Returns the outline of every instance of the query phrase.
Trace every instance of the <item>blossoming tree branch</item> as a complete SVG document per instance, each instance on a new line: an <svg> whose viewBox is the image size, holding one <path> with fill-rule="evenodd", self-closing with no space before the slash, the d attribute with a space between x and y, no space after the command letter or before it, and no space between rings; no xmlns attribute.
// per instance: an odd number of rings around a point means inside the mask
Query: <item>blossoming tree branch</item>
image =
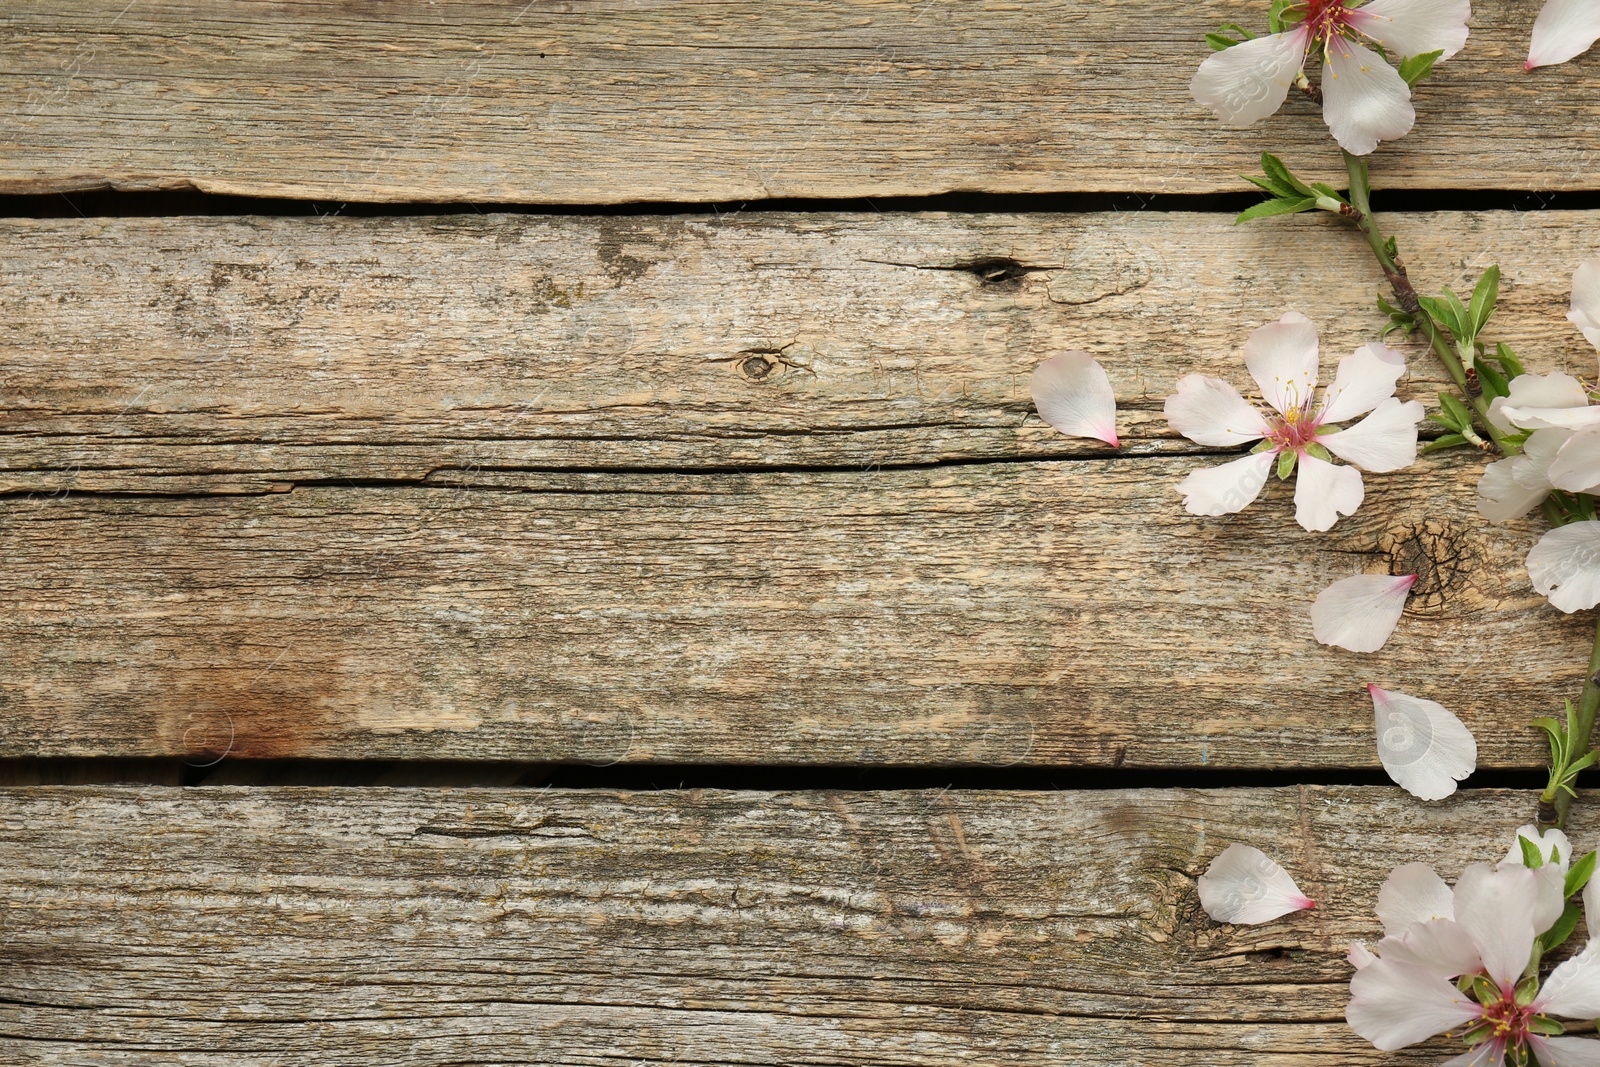
<svg viewBox="0 0 1600 1067"><path fill-rule="evenodd" d="M1464 448L1483 454L1476 509L1486 522L1503 523L1538 511L1548 526L1525 560L1531 586L1562 613L1600 605L1600 391L1565 373L1528 373L1517 354L1490 333L1500 285L1499 268L1486 269L1469 294L1418 292L1397 245L1372 214L1369 155L1415 126L1414 93L1436 67L1469 45L1470 0L1272 0L1263 33L1231 23L1206 36L1212 51L1193 76L1191 94L1229 127L1246 128L1280 109L1293 91L1318 104L1349 178L1345 189L1305 180L1270 151L1261 153L1263 174L1246 178L1269 197L1240 215L1240 223L1317 210L1335 216L1365 240L1393 299L1380 299L1381 336L1339 360L1328 385L1323 383L1316 323L1294 310L1247 333L1243 367L1255 389L1248 397L1232 382L1193 373L1178 380L1164 410L1173 430L1201 446L1241 449L1240 457L1192 473L1175 487L1187 511L1204 517L1236 513L1256 500L1269 478L1295 479L1295 520L1310 533L1326 531L1364 502L1364 474L1383 475L1411 466L1422 453ZM1567 1036L1567 1020L1595 1021L1600 1009L1600 882L1592 882L1596 853L1575 860L1564 827L1578 773L1597 760L1590 743L1600 705L1600 628L1577 702L1532 721L1550 740L1550 773L1533 822L1515 829L1511 849L1497 864L1470 864L1452 887L1422 863L1396 868L1378 893L1379 942L1353 944L1349 1025L1380 1049L1396 1049L1451 1031L1468 1047L1446 1067L1600 1067L1600 1040ZM1424 802L1444 798L1476 767L1476 744L1464 724L1434 699L1371 685L1377 755L1394 782ZM1218 922L1261 923L1314 906L1284 869L1254 846L1236 842L1220 852L1198 883L1202 907ZM1308 606L1315 640L1360 653L1378 653L1399 624L1416 575L1361 575L1334 582ZM1085 353L1073 351L1042 362L1032 378L1036 410L1056 429L1118 445L1113 387L1104 368ZM1561 64L1588 51L1600 37L1600 0L1548 0L1532 25L1526 70ZM1456 385L1433 412L1393 396L1407 360L1384 341L1395 333L1420 340ZM1574 264L1570 319L1587 343L1600 350L1600 258ZM1587 912L1590 941L1546 974L1543 963L1568 941ZM1436 437L1419 448L1419 423L1436 423Z"/></svg>

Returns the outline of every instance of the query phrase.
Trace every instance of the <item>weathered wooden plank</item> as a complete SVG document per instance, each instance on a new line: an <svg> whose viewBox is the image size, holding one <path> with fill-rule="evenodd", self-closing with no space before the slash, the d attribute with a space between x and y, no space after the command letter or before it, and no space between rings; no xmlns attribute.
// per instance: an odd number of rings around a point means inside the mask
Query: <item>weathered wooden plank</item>
<svg viewBox="0 0 1600 1067"><path fill-rule="evenodd" d="M278 1064L315 1056L351 1065L403 1063L942 1065L1180 1064L1269 1065L1440 1063L1449 1040L1380 1055L1343 1026L1348 939L1376 937L1375 891L1392 866L1423 860L1452 878L1468 862L1498 859L1532 795L1477 790L1425 807L1389 788L1302 789L1144 792L653 793L499 790L45 788L0 791L0 1056L12 1064ZM1199 912L1194 878L1233 840L1266 846L1320 906L1262 927L1218 926Z"/></svg>
<svg viewBox="0 0 1600 1067"><path fill-rule="evenodd" d="M1378 279L1364 244L1332 220L1294 219L1242 227L1216 215L1134 213L1091 215L746 215L650 218L130 219L1 222L0 489L260 492L323 478L456 481L493 468L871 467L947 460L1106 454L1104 447L1059 436L1033 416L1028 377L1039 360L1069 347L1096 350L1113 372L1128 453L1175 450L1159 409L1178 376L1192 369L1243 380L1238 350L1251 327L1298 307L1317 318L1330 361L1376 336ZM1587 255L1600 215L1583 211L1390 217L1423 285L1468 285L1484 264L1499 260L1507 276L1497 331L1535 365L1592 375L1594 358L1564 317L1572 267ZM1430 400L1441 384L1433 359L1419 349L1402 393Z"/></svg>
<svg viewBox="0 0 1600 1067"><path fill-rule="evenodd" d="M264 496L11 498L0 512L0 672L1 756L80 756L460 758L519 760L1296 767L1375 766L1368 681L1443 700L1477 731L1484 764L1532 766L1542 758L1527 720L1579 689L1592 623L1554 611L1530 589L1522 560L1539 533L1533 521L1489 528L1470 510L1478 467L1468 456L1368 480L1367 504L1323 536L1294 525L1290 486L1278 482L1239 517L1203 520L1181 512L1173 484L1212 457L1142 457L893 470L731 474L480 474L467 487L307 488ZM1314 644L1306 608L1323 585L1362 570L1422 574L1409 614L1382 656L1360 656Z"/></svg>
<svg viewBox="0 0 1600 1067"><path fill-rule="evenodd" d="M1229 191L1260 149L1283 150L1332 176L1340 164L1313 105L1298 99L1256 131L1226 132L1187 93L1188 78L1206 53L1201 35L1228 20L1264 21L1266 7L1213 0L1035 0L1029 3L888 0L771 4L753 0L699 0L695 4L474 2L440 5L414 0L367 6L309 0L90 0L70 5L14 0L5 8L0 93L12 103L0 152L0 192L170 188L341 201L448 200L563 203L914 195L959 191ZM1532 13L1515 0L1477 0L1472 41L1419 95L1420 128L1377 158L1383 187L1596 188L1599 67L1590 60L1529 76L1521 69Z"/></svg>

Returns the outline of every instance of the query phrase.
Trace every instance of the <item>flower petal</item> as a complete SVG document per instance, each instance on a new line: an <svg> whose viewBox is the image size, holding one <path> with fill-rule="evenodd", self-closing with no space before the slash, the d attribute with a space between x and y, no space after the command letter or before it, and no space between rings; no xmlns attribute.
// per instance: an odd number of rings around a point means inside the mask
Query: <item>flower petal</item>
<svg viewBox="0 0 1600 1067"><path fill-rule="evenodd" d="M1216 857L1198 881L1200 901L1208 916L1219 922L1242 924L1263 923L1294 911L1315 907L1314 903L1303 895L1293 880L1282 867L1253 846L1234 843Z"/></svg>
<svg viewBox="0 0 1600 1067"><path fill-rule="evenodd" d="M1101 365L1086 352L1070 351L1044 361L1035 368L1031 381L1031 393L1038 413L1045 422L1064 434L1101 440L1115 447L1119 446L1115 423L1115 395L1106 373Z"/></svg>
<svg viewBox="0 0 1600 1067"><path fill-rule="evenodd" d="M1406 370L1405 358L1401 353L1380 343L1372 342L1340 360L1334 381L1325 394L1319 421L1326 423L1342 423L1371 410L1384 400L1393 396L1396 383Z"/></svg>
<svg viewBox="0 0 1600 1067"><path fill-rule="evenodd" d="M1466 1052L1443 1063L1439 1067L1504 1067L1505 1042L1503 1038L1491 1038L1471 1048Z"/></svg>
<svg viewBox="0 0 1600 1067"><path fill-rule="evenodd" d="M1298 459L1299 471L1295 488L1296 520L1305 530L1316 532L1325 531L1333 526L1340 515L1349 515L1355 512L1364 498L1364 489L1359 472L1354 467L1334 465L1303 453Z"/></svg>
<svg viewBox="0 0 1600 1067"><path fill-rule="evenodd" d="M1357 940L1349 943L1347 955L1347 959L1351 966L1357 970L1369 965L1378 959L1363 941Z"/></svg>
<svg viewBox="0 0 1600 1067"><path fill-rule="evenodd" d="M1584 261L1577 269L1573 278L1570 310L1567 317L1578 327L1588 341L1597 348L1600 348L1600 257ZM1590 8L1600 17L1600 6L1590 1Z"/></svg>
<svg viewBox="0 0 1600 1067"><path fill-rule="evenodd" d="M1528 461L1512 469L1513 476L1519 485L1531 489L1535 488L1549 490L1553 488L1548 477L1548 470L1558 454L1560 449L1575 431L1559 428L1546 428L1533 431L1524 443L1520 457Z"/></svg>
<svg viewBox="0 0 1600 1067"><path fill-rule="evenodd" d="M1600 482L1600 426L1592 426L1574 433L1562 444L1545 472L1545 476L1554 488L1580 493Z"/></svg>
<svg viewBox="0 0 1600 1067"><path fill-rule="evenodd" d="M1516 983L1529 961L1538 931L1534 919L1538 907L1539 881L1534 871L1522 866L1507 866L1497 870L1478 862L1467 867L1455 885L1454 902L1456 920L1467 932L1480 951L1485 970L1496 983L1508 990Z"/></svg>
<svg viewBox="0 0 1600 1067"><path fill-rule="evenodd" d="M1563 831L1552 827L1542 828L1534 824L1523 824L1515 833L1513 843L1500 865L1525 866L1520 842L1525 839L1537 848L1546 865L1555 865L1563 872L1569 868L1571 857L1571 843ZM1552 853L1558 857L1552 862Z"/></svg>
<svg viewBox="0 0 1600 1067"><path fill-rule="evenodd" d="M1600 6L1592 0L1548 0L1534 22L1530 47L1525 67L1529 69L1566 62L1589 49L1600 36Z"/></svg>
<svg viewBox="0 0 1600 1067"><path fill-rule="evenodd" d="M1462 974L1474 973L1482 969L1481 955L1466 930L1452 919L1437 919L1410 925L1400 937L1385 937L1377 947L1379 958L1420 967L1444 978L1453 978Z"/></svg>
<svg viewBox="0 0 1600 1067"><path fill-rule="evenodd" d="M1478 512L1491 523L1503 523L1526 514L1541 503L1549 494L1549 488L1531 489L1519 483L1516 477L1517 470L1528 465L1527 457L1521 455L1492 462L1486 466L1478 484Z"/></svg>
<svg viewBox="0 0 1600 1067"><path fill-rule="evenodd" d="M1317 435L1316 441L1341 458L1369 472L1387 472L1397 470L1415 461L1417 453L1418 423L1424 416L1424 407L1417 401L1402 402L1392 397L1381 403L1361 422L1340 431Z"/></svg>
<svg viewBox="0 0 1600 1067"><path fill-rule="evenodd" d="M1392 1051L1426 1039L1479 1017L1482 1008L1446 979L1424 968L1380 959L1357 971L1350 982L1351 998L1346 1010L1346 1020L1355 1032L1381 1050Z"/></svg>
<svg viewBox="0 0 1600 1067"><path fill-rule="evenodd" d="M1384 883L1378 894L1376 912L1388 936L1400 936L1408 925L1438 918L1454 919L1453 892L1438 874L1424 863L1413 862L1394 869Z"/></svg>
<svg viewBox="0 0 1600 1067"><path fill-rule="evenodd" d="M1527 556L1527 568L1535 590L1548 598L1552 605L1567 613L1593 607L1600 602L1600 521L1589 520L1573 523L1547 531Z"/></svg>
<svg viewBox="0 0 1600 1067"><path fill-rule="evenodd" d="M1190 92L1195 99L1212 110L1225 125L1237 128L1247 126L1276 112L1286 98L1288 90L1303 65L1309 33L1303 26L1291 31L1255 38L1212 54L1203 61L1191 81Z"/></svg>
<svg viewBox="0 0 1600 1067"><path fill-rule="evenodd" d="M1317 641L1356 652L1375 652L1382 648L1394 630L1400 618L1410 591L1417 579L1416 575L1393 576L1378 574L1360 574L1334 582L1319 594L1311 608L1313 632Z"/></svg>
<svg viewBox="0 0 1600 1067"><path fill-rule="evenodd" d="M1322 83L1324 119L1339 146L1357 156L1372 152L1380 141L1393 140L1403 136L1412 128L1415 118L1409 87L1396 71L1371 50L1336 37L1328 43L1326 71Z"/></svg>
<svg viewBox="0 0 1600 1067"><path fill-rule="evenodd" d="M1585 922L1591 941L1600 941L1600 878L1592 877L1583 889L1581 897L1585 918Z"/></svg>
<svg viewBox="0 0 1600 1067"><path fill-rule="evenodd" d="M1184 497L1185 508L1190 514L1213 516L1235 513L1243 509L1259 495L1276 457L1273 452L1260 452L1214 467L1192 471L1176 488Z"/></svg>
<svg viewBox="0 0 1600 1067"><path fill-rule="evenodd" d="M1463 47L1468 37L1467 21L1471 14L1469 0L1374 0L1349 13L1359 31L1374 39L1389 55L1400 58L1441 51L1445 54L1440 59L1449 59Z"/></svg>
<svg viewBox="0 0 1600 1067"><path fill-rule="evenodd" d="M1600 1067L1600 1042L1591 1038L1565 1037L1554 1037L1544 1038L1537 1035L1529 1035L1529 1044L1535 1053L1540 1067Z"/></svg>
<svg viewBox="0 0 1600 1067"><path fill-rule="evenodd" d="M1307 411L1318 380L1318 342L1316 330L1308 318L1297 312L1288 312L1277 322L1267 324L1253 331L1244 347L1247 367L1267 402L1280 413Z"/></svg>
<svg viewBox="0 0 1600 1067"><path fill-rule="evenodd" d="M1374 703L1378 755L1387 774L1400 786L1422 800L1439 800L1454 793L1458 781L1470 775L1475 768L1477 749L1472 733L1452 713L1436 702L1382 689L1369 683L1368 689ZM1456 908L1459 919L1459 891Z"/></svg>
<svg viewBox="0 0 1600 1067"><path fill-rule="evenodd" d="M1577 378L1557 372L1544 375L1523 374L1512 380L1501 414L1514 424L1525 429L1560 427L1575 429L1600 422L1600 407L1590 407L1587 392Z"/></svg>
<svg viewBox="0 0 1600 1067"><path fill-rule="evenodd" d="M1600 1016L1600 938L1590 940L1581 952L1557 966L1545 982L1533 1005L1540 1012L1574 1019L1592 1019Z"/></svg>
<svg viewBox="0 0 1600 1067"><path fill-rule="evenodd" d="M1198 374L1188 374L1177 382L1177 392L1166 399L1164 410L1170 426L1177 432L1198 444L1223 447L1245 443L1266 436L1270 429L1261 413L1244 399L1230 383Z"/></svg>

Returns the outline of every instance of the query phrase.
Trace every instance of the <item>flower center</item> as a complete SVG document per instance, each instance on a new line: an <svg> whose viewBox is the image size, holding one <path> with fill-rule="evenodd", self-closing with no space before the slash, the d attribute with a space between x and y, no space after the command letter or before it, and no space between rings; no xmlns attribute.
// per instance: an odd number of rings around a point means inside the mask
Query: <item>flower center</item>
<svg viewBox="0 0 1600 1067"><path fill-rule="evenodd" d="M1273 414L1268 417L1269 438L1279 451L1303 452L1316 438L1319 428L1319 421L1308 408L1297 407L1284 414Z"/></svg>
<svg viewBox="0 0 1600 1067"><path fill-rule="evenodd" d="M1303 26L1310 32L1310 41L1330 41L1336 38L1353 36L1356 31L1354 25L1357 19L1352 17L1352 9L1346 6L1344 0L1308 0L1290 10L1304 10Z"/></svg>

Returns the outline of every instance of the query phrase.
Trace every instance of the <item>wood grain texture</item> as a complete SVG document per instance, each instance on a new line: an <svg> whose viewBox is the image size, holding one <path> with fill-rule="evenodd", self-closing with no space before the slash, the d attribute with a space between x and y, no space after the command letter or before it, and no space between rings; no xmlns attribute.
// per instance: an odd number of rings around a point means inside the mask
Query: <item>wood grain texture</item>
<svg viewBox="0 0 1600 1067"><path fill-rule="evenodd" d="M1188 96L1188 79L1207 52L1201 36L1227 20L1263 24L1267 7L1212 0L989 0L832 0L770 4L760 0L430 3L351 4L305 0L88 0L70 5L14 0L4 10L0 94L8 103L0 167L0 192L168 188L339 201L471 201L589 203L1059 191L1203 192L1235 189L1261 149L1285 152L1304 168L1343 173L1315 106L1299 98L1254 130L1229 132ZM1594 57L1530 75L1521 70L1533 13L1521 0L1478 0L1470 45L1418 93L1419 128L1376 158L1381 188L1596 188L1599 66Z"/></svg>
<svg viewBox="0 0 1600 1067"><path fill-rule="evenodd" d="M457 487L307 487L263 496L11 498L0 512L0 676L1 756L462 758L511 760L1308 768L1376 766L1367 681L1444 701L1477 732L1482 765L1537 766L1543 758L1528 720L1578 690L1592 624L1554 611L1530 589L1522 560L1540 532L1533 520L1490 528L1470 510L1478 467L1468 456L1368 480L1367 504L1327 534L1309 535L1293 523L1290 486L1278 482L1240 516L1206 520L1183 513L1172 486L1212 456L959 465L934 469L730 474L480 474ZM1381 656L1361 656L1315 644L1306 611L1317 590L1362 570L1421 575L1406 618Z"/></svg>
<svg viewBox="0 0 1600 1067"><path fill-rule="evenodd" d="M1332 219L1287 219L1236 228L1227 216L1107 212L1093 215L727 215L720 217L567 218L469 215L430 218L19 220L0 222L0 487L8 491L263 492L327 478L448 483L496 470L835 467L862 469L957 460L1107 455L1103 446L1059 436L1033 414L1028 377L1041 359L1071 347L1092 350L1107 364L1118 393L1126 455L1183 451L1159 412L1176 379L1193 369L1245 383L1240 348L1251 329L1293 307L1311 313L1322 331L1326 364L1377 336L1379 279L1364 243ZM1593 352L1564 318L1573 266L1594 252L1597 212L1500 213L1389 216L1421 286L1467 288L1485 264L1500 262L1506 278L1494 335L1513 343L1530 366L1593 375ZM1442 378L1430 354L1415 345L1402 394L1432 402Z"/></svg>
<svg viewBox="0 0 1600 1067"><path fill-rule="evenodd" d="M1452 1050L1449 1038L1397 1053L1377 1053L1344 1026L1348 940L1376 938L1376 890L1393 866L1421 860L1453 879L1466 863L1500 859L1533 794L1478 790L1426 807L1392 789L1358 788L1139 792L641 793L345 789L116 789L77 787L0 791L0 1056L9 1064L221 1064L263 1067L315 1058L345 1064L744 1064L1047 1067L1083 1064L1215 1065L1436 1064ZM1218 926L1199 911L1194 879L1233 840L1258 844L1285 864L1319 908L1259 927ZM1575 840L1587 849L1587 805L1581 802Z"/></svg>

